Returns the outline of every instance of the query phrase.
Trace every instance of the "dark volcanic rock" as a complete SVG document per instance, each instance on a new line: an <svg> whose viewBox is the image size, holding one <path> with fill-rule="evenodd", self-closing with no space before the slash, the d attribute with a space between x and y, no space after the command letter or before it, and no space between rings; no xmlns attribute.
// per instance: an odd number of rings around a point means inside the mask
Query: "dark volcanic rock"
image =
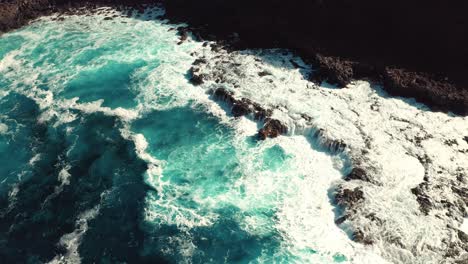
<svg viewBox="0 0 468 264"><path fill-rule="evenodd" d="M336 195L335 194L335 199L336 203L340 206L344 206L350 208L352 207L363 200L364 200L364 194L362 190L360 188L356 187L356 188L352 190L350 189L339 189Z"/></svg>
<svg viewBox="0 0 468 264"><path fill-rule="evenodd" d="M468 115L468 90L457 89L455 86L449 83L432 78L426 74L410 72L399 69L393 69L387 68L384 73L384 87L390 94L400 96L413 97L422 102L439 109L446 111L448 110L458 114L464 115Z"/></svg>
<svg viewBox="0 0 468 264"><path fill-rule="evenodd" d="M458 236L461 241L465 243L468 243L468 234L464 233L463 231L459 230L458 232Z"/></svg>
<svg viewBox="0 0 468 264"><path fill-rule="evenodd" d="M245 116L243 115L247 115L252 112L251 111L249 107L249 105L244 102L240 101L234 103L231 110L232 114L236 117Z"/></svg>
<svg viewBox="0 0 468 264"><path fill-rule="evenodd" d="M191 67L189 71L189 81L194 85L199 85L203 84L203 76L200 74L198 72L195 68Z"/></svg>
<svg viewBox="0 0 468 264"><path fill-rule="evenodd" d="M449 111L463 115L468 115L468 79L465 75L468 71L468 30L467 1L406 1L402 0L384 1L363 0L355 2L336 0L311 1L307 0L295 0L287 2L260 0L221 1L215 0L165 0L164 4L168 17L174 21L185 21L190 23L190 28L199 39L216 39L223 42L229 42L233 48L281 47L294 49L307 61L314 63L316 71L313 77L315 81L326 81L345 87L351 80L365 78L384 82L384 86L392 95L412 97L438 110ZM72 7L86 6L92 9L99 5L116 6L133 6L141 13L143 3L159 3L161 0L79 0L75 1L55 0L7 0L0 3L0 32L16 28L41 15ZM187 28L179 28L181 42L187 38ZM201 76L194 76L193 83L201 83Z"/></svg>
<svg viewBox="0 0 468 264"><path fill-rule="evenodd" d="M368 182L370 181L370 179L367 174L365 170L361 168L353 168L351 172L347 175L345 179L346 181L353 180L360 180Z"/></svg>
<svg viewBox="0 0 468 264"><path fill-rule="evenodd" d="M325 140L320 144L331 152L336 153L344 150L347 146L347 144L342 140L334 140L328 139L326 135L325 134L325 130L321 128L314 133L314 137L317 138L321 138Z"/></svg>
<svg viewBox="0 0 468 264"><path fill-rule="evenodd" d="M272 74L266 71L262 71L258 73L258 76L262 77L267 76Z"/></svg>
<svg viewBox="0 0 468 264"><path fill-rule="evenodd" d="M335 224L338 225L340 225L348 219L348 217L349 216L345 215L341 217L340 217L335 220Z"/></svg>
<svg viewBox="0 0 468 264"><path fill-rule="evenodd" d="M263 120L271 115L271 110L264 109L258 104L246 98L243 98L239 100L234 97L233 93L223 88L219 88L214 91L213 95L217 99L225 102L232 106L231 110L232 114L236 117L252 114L253 112L255 120Z"/></svg>
<svg viewBox="0 0 468 264"><path fill-rule="evenodd" d="M468 206L468 188L458 187L452 186L452 191L458 195L467 206Z"/></svg>
<svg viewBox="0 0 468 264"><path fill-rule="evenodd" d="M365 245L369 245L373 244L373 242L370 238L365 235L363 231L359 230L358 230L354 232L352 237L354 241L361 243Z"/></svg>
<svg viewBox="0 0 468 264"><path fill-rule="evenodd" d="M468 63L468 17L466 13L468 1L406 1L402 0L382 1L363 0L354 2L337 0L312 1L306 0L295 0L287 2L260 0L247 1L187 0L172 0L165 3L168 17L189 22L193 25L205 26L202 34L215 36L219 39L228 40L232 32L237 32L241 41L236 44L237 48L279 47L295 49L306 61L314 64L316 72L313 77L315 81L328 81L344 88L352 79L367 79L383 81L390 85L389 91L394 95L412 97L438 109L466 115L468 100L466 94L468 87ZM388 73L384 67L389 65L393 69L405 69L402 74ZM411 84L414 78L428 80L429 88L420 83Z"/></svg>
<svg viewBox="0 0 468 264"><path fill-rule="evenodd" d="M230 104L232 104L236 101L233 96L233 93L223 88L219 88L214 91L214 97L219 100L221 100Z"/></svg>
<svg viewBox="0 0 468 264"><path fill-rule="evenodd" d="M278 120L270 118L272 111L263 108L256 103L246 98L238 99L234 98L233 93L223 88L217 88L213 94L214 98L225 102L232 106L231 113L236 117L238 117L253 114L254 120L263 120L264 123L263 128L259 129L258 136L262 141L269 137L272 138L279 136L279 135L287 133L288 128Z"/></svg>
<svg viewBox="0 0 468 264"><path fill-rule="evenodd" d="M143 10L143 4L152 4L159 3L159 0L77 0L73 1L65 0L4 0L0 2L0 33L23 26L31 20L39 17L43 15L49 15L58 12L68 14L81 14L86 10L91 11L100 6L113 6L119 9L123 6L131 7L134 8L141 13ZM105 18L106 21L112 18ZM84 9L78 9L84 7Z"/></svg>
<svg viewBox="0 0 468 264"><path fill-rule="evenodd" d="M179 27L178 29L180 37L181 42L182 41L185 41L188 37L188 29L185 27Z"/></svg>
<svg viewBox="0 0 468 264"><path fill-rule="evenodd" d="M274 138L282 134L288 133L287 132L287 127L278 120L269 118L265 118L265 123L262 129L261 128L258 134L259 138L263 140L267 138L267 137Z"/></svg>
<svg viewBox="0 0 468 264"><path fill-rule="evenodd" d="M427 188L426 187L426 183L423 183L412 189L411 190L412 193L417 197L416 199L420 206L420 207L421 212L428 216L429 211L432 209L433 205L431 201L427 195L425 194L423 189Z"/></svg>
<svg viewBox="0 0 468 264"><path fill-rule="evenodd" d="M318 67L312 76L312 80L320 84L322 81L326 81L332 84L335 84L341 87L345 86L352 80L353 76L353 63L349 61L341 59L336 57L324 56L320 54L317 54L312 62Z"/></svg>

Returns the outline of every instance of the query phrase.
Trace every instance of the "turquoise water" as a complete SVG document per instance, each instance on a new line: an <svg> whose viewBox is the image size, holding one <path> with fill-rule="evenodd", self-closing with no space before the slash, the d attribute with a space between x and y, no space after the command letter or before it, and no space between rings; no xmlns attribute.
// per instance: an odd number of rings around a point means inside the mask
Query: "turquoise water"
<svg viewBox="0 0 468 264"><path fill-rule="evenodd" d="M101 15L83 17L73 16L59 22L44 19L0 38L0 256L4 263L32 263L76 261L87 263L147 262L152 263L328 263L349 261L354 250L346 235L333 224L333 209L327 193L331 182L342 177L332 156L323 151L314 151L305 137L293 136L258 142L255 136L257 125L250 120L230 118L202 89L189 84L186 74L194 58L189 53L201 49L201 44L190 41L177 46L178 36L163 21L141 18L117 18L105 21Z"/></svg>

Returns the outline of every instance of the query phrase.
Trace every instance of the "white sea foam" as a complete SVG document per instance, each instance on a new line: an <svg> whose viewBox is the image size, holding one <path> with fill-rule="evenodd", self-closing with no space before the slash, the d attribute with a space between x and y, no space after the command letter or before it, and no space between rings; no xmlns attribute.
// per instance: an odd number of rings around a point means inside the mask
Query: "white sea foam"
<svg viewBox="0 0 468 264"><path fill-rule="evenodd" d="M28 30L12 33L33 41L6 55L0 62L0 74L11 83L13 90L34 99L42 110L39 122L48 122L56 118L56 125L70 122L76 119L75 109L85 113L98 112L121 119L124 126L120 131L125 138L134 142L137 155L149 164L145 180L158 192L147 197L146 220L154 223L175 225L185 232L178 237L173 237L168 250L189 258L197 250L189 234L192 228L212 225L220 215L198 209L218 209L227 203L241 209L246 215L239 220L242 228L249 233L263 235L278 231L283 238L281 251L272 257L266 253L257 261L266 263L277 261L280 255L295 256L297 263L318 262L330 263L337 254L345 255L348 263L384 263L378 254L395 263L427 263L440 261L445 245L441 239L453 236L453 230L446 227L448 223L466 231L466 221L457 214L453 219L445 216L446 210L439 204L442 199L453 203L457 198L449 188L458 174L468 174L467 157L468 142L462 139L468 128L467 118L432 112L412 100L389 97L380 87L372 87L366 82L357 82L344 89L334 89L328 85L318 86L306 80L312 69L295 56L283 51L250 51L228 54L223 51L215 52L190 39L177 46L178 35L169 29L175 26L159 21L149 21L120 17L104 22L105 13L91 16L69 16L62 24L46 17L38 21L38 26L46 25L52 29L48 34L38 34ZM236 133L232 143L235 147L241 176L230 188L228 193L213 197L200 196L201 190L194 190L194 199L200 208L183 208L176 201L184 193L162 177L165 163L152 156L145 136L130 131L130 123L148 112L189 105L197 109L201 107L218 118L221 123L233 127ZM131 88L136 94L137 106L133 108L112 108L103 106L103 99L80 104L77 99L59 99L63 86L75 77L79 71L98 69L107 61L131 62L142 59L148 64L133 72ZM224 87L235 92L235 96L248 98L273 110L273 116L289 126L289 135L261 142L254 147L248 146L245 138L256 133L259 124L245 118L235 119L226 114L222 106L211 99L209 90ZM17 55L32 51L52 37L60 40L66 34L85 29L94 45L81 48L69 58L65 69L60 69L52 62L37 67ZM337 187L362 188L366 200L354 215L339 228L334 223L336 216L331 194ZM52 263L79 263L78 247L81 236L86 232L88 220L96 216L99 207L81 215L76 231L61 238L61 242L69 250L65 256L58 256ZM190 84L185 76L194 59L190 53L195 51L209 60L201 69L207 76L206 83L198 88ZM97 49L114 39L120 39L127 47L117 47L115 52L90 61L83 65L72 65L74 60L88 51ZM277 171L261 168L259 160L267 149L279 145L289 158ZM416 198L410 190L423 182L425 176L429 176L430 187L428 194L436 207L426 216L421 213ZM359 165L372 174L372 183L357 181L343 182L341 172L348 172L351 165ZM348 234L357 228L361 228L375 240L374 246L364 246L349 240ZM324 147L338 141L347 143L342 155L333 155ZM254 211L272 207L277 211L274 220ZM58 175L63 185L68 183L68 169L64 168ZM40 75L55 76L47 81L48 90L41 88ZM214 83L216 75L223 75L224 83ZM145 17L161 15L161 9L150 14L147 10ZM420 157L427 157L432 161L428 164L421 164ZM382 221L377 223L366 218L371 214ZM44 56L53 51L52 47L45 47ZM262 70L271 74L263 77L257 75ZM296 70L290 60L303 67ZM466 187L466 181L458 184Z"/></svg>
<svg viewBox="0 0 468 264"><path fill-rule="evenodd" d="M65 235L60 238L60 245L64 246L67 250L64 255L59 255L49 262L51 264L77 264L81 263L81 259L78 250L79 245L82 237L88 229L88 222L97 216L99 212L99 205L95 207L84 212L79 215L77 220L75 224L76 229L71 233Z"/></svg>
<svg viewBox="0 0 468 264"><path fill-rule="evenodd" d="M29 164L32 168L35 164L35 163L41 159L41 154L39 153L35 154L29 161Z"/></svg>
<svg viewBox="0 0 468 264"><path fill-rule="evenodd" d="M69 185L70 184L70 180L71 174L70 175L69 171L71 168L71 166L70 165L66 165L65 167L61 169L58 175L58 178L61 183L61 186L65 185Z"/></svg>
<svg viewBox="0 0 468 264"><path fill-rule="evenodd" d="M352 227L362 229L374 239L376 248L389 260L400 263L419 263L436 262L441 260L441 253L446 247L442 240L455 231L447 228L447 223L460 221L459 214L452 218L446 217L444 207L436 205L426 217L420 211L416 196L411 193L411 189L418 186L428 175L430 187L428 194L435 205L445 199L453 203L459 198L449 189L456 175L468 173L467 143L462 139L468 128L468 118L429 111L426 106L416 103L411 99L394 98L389 96L379 87L372 87L366 82L359 82L349 85L347 89L331 89L314 85L306 80L308 67L302 64L305 74L301 74L300 69L295 69L289 60L298 60L290 54L279 51L253 51L221 54L206 51L200 54L209 62L201 67L201 73L207 76L203 88L210 89L223 86L235 93L238 98L245 97L274 110L274 117L287 124L291 135L298 134L309 136L311 132L321 129L319 144L326 145L334 141L341 141L347 144L345 152L351 159L351 165L358 165L363 167L369 172L375 184L359 181L344 182L339 180L337 185L351 189L358 187L364 191L365 202L343 227L350 223ZM377 223L366 218L370 214L375 215L381 222ZM225 81L219 85L213 81L220 75ZM420 162L421 157L429 157L430 162L425 164ZM265 71L271 74L261 77L256 73ZM312 118L311 123L302 118L304 114ZM467 185L463 181L456 185ZM344 168L345 173L351 168Z"/></svg>
<svg viewBox="0 0 468 264"><path fill-rule="evenodd" d="M462 224L459 229L464 232L464 233L468 235L468 217L466 218L465 218Z"/></svg>
<svg viewBox="0 0 468 264"><path fill-rule="evenodd" d="M8 125L4 124L5 123L0 123L0 134L7 134L8 132Z"/></svg>

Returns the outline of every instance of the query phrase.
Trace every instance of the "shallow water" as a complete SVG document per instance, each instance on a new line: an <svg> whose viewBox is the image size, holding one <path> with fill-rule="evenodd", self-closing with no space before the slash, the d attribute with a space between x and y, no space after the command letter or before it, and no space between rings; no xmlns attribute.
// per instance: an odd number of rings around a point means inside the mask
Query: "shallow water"
<svg viewBox="0 0 468 264"><path fill-rule="evenodd" d="M236 119L228 115L223 104L213 101L206 89L189 85L187 73L193 60L192 52L205 52L202 44L189 39L181 45L172 25L155 18L162 10L154 10L139 17L120 17L104 21L104 15L71 16L60 22L45 18L19 30L3 35L0 39L0 182L0 257L8 263L41 262L66 263L113 263L117 262L192 263L383 263L377 249L357 244L334 221L340 209L333 204L331 194L350 164L346 156L330 152L304 133L295 133L264 141L256 140L258 124L244 117Z"/></svg>

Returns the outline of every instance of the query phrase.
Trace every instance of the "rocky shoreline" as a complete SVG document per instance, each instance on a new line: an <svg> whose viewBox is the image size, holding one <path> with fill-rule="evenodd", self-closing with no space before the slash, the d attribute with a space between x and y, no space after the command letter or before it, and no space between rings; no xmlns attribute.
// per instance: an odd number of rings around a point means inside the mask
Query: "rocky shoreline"
<svg viewBox="0 0 468 264"><path fill-rule="evenodd" d="M141 9L147 4L163 4L167 12L166 17L172 21L187 22L190 30L196 36L202 39L216 40L234 49L279 47L293 49L308 63L314 65L313 81L319 82L326 81L342 88L357 79L368 79L383 86L386 91L395 96L413 97L418 101L426 104L436 111L450 111L459 115L468 115L468 81L465 75L468 70L468 31L468 19L459 13L466 4L438 5L432 0L419 5L395 3L389 7L385 3L376 4L371 1L362 1L356 4L340 3L336 0L320 1L293 1L288 4L258 0L251 4L223 2L208 0L198 1L176 0L172 1L146 0L131 1L121 0L77 1L51 0L11 0L0 4L0 33L22 26L32 19L56 12L68 12L72 9L82 7L92 10L100 5ZM428 15L437 14L447 20L437 20L438 25L431 32L417 23L436 21ZM394 12L406 10L400 14L401 18L391 28L391 19L395 17ZM362 17L350 15L357 11ZM416 8L421 8L422 12L415 14ZM439 39L443 36L443 31L447 40ZM399 42L393 39L397 37L401 38ZM307 11L314 15L303 14ZM406 42L406 46L400 42Z"/></svg>
<svg viewBox="0 0 468 264"><path fill-rule="evenodd" d="M220 47L211 47L211 52L201 52L194 54L198 59L192 69L200 86L212 94L217 101L225 102L233 116L247 116L254 120L258 109L268 109L273 112L267 115L287 127L287 134L291 136L300 135L313 139L312 144L349 162L342 179L329 187L330 199L337 208L335 215L335 224L348 233L353 240L369 247L379 248L385 257L397 263L464 263L467 259L466 234L458 228L466 216L467 193L466 180L468 169L465 163L468 144L464 134L466 130L466 117L448 115L431 111L426 106L407 99L398 99L390 96L379 87L373 87L366 82L357 82L344 89L333 89L310 82L308 77L313 74L309 66L292 54L280 49L264 50L233 51Z"/></svg>
<svg viewBox="0 0 468 264"><path fill-rule="evenodd" d="M402 126L398 133L390 134L388 141L395 146L404 158L412 157L424 167L425 173L424 181L411 189L410 200L414 199L419 205L419 211L414 212L414 219L420 219L419 213L428 220L439 221L438 218L451 223L447 230L447 237L453 236L452 240L443 241L442 247L425 249L427 255L444 253L444 257L465 261L467 249L465 245L466 237L458 231L456 225L466 213L465 209L466 201L466 168L461 163L455 172L434 158L434 151L430 145L434 132L425 127L431 122L427 117L422 124L413 120L409 121L386 113L386 108L379 109L379 105L385 102L380 98L372 98L375 102L367 107L360 106L370 104L365 98L354 97L353 101L364 100L363 104L354 109L339 109L323 104L335 115L346 115L355 119L354 114L359 117L350 127L362 133L358 136L334 135L317 125L314 137L323 138L324 144L330 152L348 151L353 160L354 169L349 173L334 194L335 203L344 208L343 214L337 216L336 224L346 230L348 226L357 227L352 230L354 240L369 245L382 241L393 248L394 252L410 252L414 255L419 254L417 250L411 248L412 242L406 233L394 234L390 237L385 237L387 230L386 225L398 224L397 220L380 212L380 207L367 205L362 201L382 201L382 205L395 200L376 195L382 186L390 190L395 186L385 173L388 169L385 164L378 164L370 153L387 153L381 147L381 141L377 141L373 133L378 127L361 128L360 115L366 118L387 114L389 118L379 121L388 122L387 126L397 132L397 127ZM234 34L230 31L218 32L207 26L200 26L195 22L186 28L178 28L181 42L187 39L189 31L201 39L217 40L222 46L213 45L212 50L220 49L226 51L224 55L216 58L205 58L198 56L190 72L191 83L201 86L206 80L213 85L212 94L215 99L227 103L233 116L249 116L264 123L258 134L259 138L275 137L281 134L290 133L294 128L291 124L277 118L272 112L278 108L288 108L281 105L264 105L262 101L233 93L243 84L237 81L248 77L253 79L250 85L259 81L256 77L264 78L265 84L273 75L265 69L267 63L263 60L257 61L262 66L251 76L247 76L252 72L244 71L241 58L243 54L230 51L253 47L263 47L254 43L255 39ZM462 115L468 115L468 90L463 88L463 82L452 82L432 72L421 73L379 63L375 64L315 51L308 53L292 45L307 63L314 66L313 73L306 76L316 83L324 81L344 87L355 79L366 79L382 84L384 89L392 95L411 97L425 103L434 110L449 111ZM38 16L55 12L76 12L76 8L83 7L90 10L100 5L129 6L141 10L143 5L121 1L102 1L96 2L84 1L72 4L44 1L15 1L23 3L15 12L1 15L2 21L12 22L1 29L6 30L18 27ZM452 161L462 160L466 152L467 137L463 137L463 141L455 137L443 147L448 149ZM309 115L301 113L296 121L306 123L308 127L314 125ZM316 96L329 97L331 93L307 85L314 92ZM167 17L175 21L184 20L182 15L172 14L170 4ZM290 64L291 69L300 69L305 66L290 59L283 64ZM299 98L319 106L321 100L303 96ZM354 142L350 139L361 137L365 143ZM264 89L274 88L273 79ZM422 130L415 134L411 131L415 128ZM233 88L230 90L224 88L223 84ZM435 162L426 157L430 154ZM401 171L391 172L397 176ZM352 89L339 90L344 93ZM448 144L457 145L458 150ZM345 103L347 97L341 94ZM402 145L406 151L398 149ZM444 137L453 136L445 133ZM440 134L436 138L443 138ZM156 1L145 1L151 3Z"/></svg>
<svg viewBox="0 0 468 264"><path fill-rule="evenodd" d="M468 3L441 3L437 1L416 1L409 3L402 1L394 1L387 3L363 0L357 2L333 0L309 1L296 0L287 2L257 0L252 2L240 1L235 2L206 0L199 1L173 0L164 2L169 19L186 22L204 38L228 41L233 49L258 48L288 48L293 50L307 62L314 66L315 73L312 77L314 81L326 81L343 88L354 80L368 79L383 86L393 96L412 97L438 111L450 111L460 115L468 115L468 81L465 76L468 71L468 20L463 10L468 10Z"/></svg>

